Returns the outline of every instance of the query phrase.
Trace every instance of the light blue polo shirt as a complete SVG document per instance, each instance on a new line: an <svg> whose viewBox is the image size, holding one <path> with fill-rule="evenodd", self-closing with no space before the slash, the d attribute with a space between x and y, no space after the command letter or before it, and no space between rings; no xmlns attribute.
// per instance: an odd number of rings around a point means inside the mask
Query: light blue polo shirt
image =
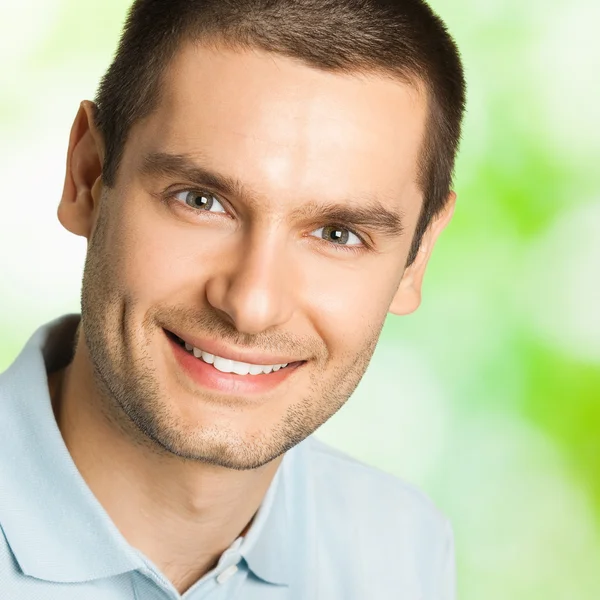
<svg viewBox="0 0 600 600"><path fill-rule="evenodd" d="M64 366L70 359L78 315L68 315L38 329L9 369L0 376L0 596L1 600L200 600L450 600L454 599L454 559L451 526L424 495L394 477L356 461L310 437L286 453L246 537L236 539L222 555L217 565L181 596L155 565L126 541L80 475L64 443L52 412L46 374Z"/></svg>

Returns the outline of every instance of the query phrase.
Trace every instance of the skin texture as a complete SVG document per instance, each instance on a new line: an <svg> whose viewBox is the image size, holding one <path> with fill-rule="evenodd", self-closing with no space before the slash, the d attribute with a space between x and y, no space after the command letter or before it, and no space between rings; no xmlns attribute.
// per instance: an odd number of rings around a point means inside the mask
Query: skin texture
<svg viewBox="0 0 600 600"><path fill-rule="evenodd" d="M71 131L64 193L57 213L65 228L89 240L82 295L82 316L74 359L66 369L49 377L58 426L83 477L128 541L147 555L182 593L213 566L219 555L249 525L286 450L305 438L339 409L354 390L369 363L387 313L408 314L419 306L423 275L435 240L452 216L455 194L428 230L415 263L404 269L423 196L415 182L426 117L426 99L421 90L377 75L359 77L321 72L289 59L255 51L209 50L192 44L182 49L169 69L160 107L131 130L114 189L105 188L100 177L104 150L102 137L92 124L93 104L83 101ZM284 354L304 363L279 385L264 393L249 395L203 388L180 370L163 328L214 341L231 350ZM401 217L403 233L390 235L368 225L354 230L366 243L350 235L350 247L323 238L322 226L344 225L324 218L326 204L377 212L373 206L375 196L384 209ZM239 189L226 195L176 176L143 174L144 157L155 153L184 154L190 161L239 181ZM187 190L212 192L227 212L210 212L188 208L172 194Z"/></svg>

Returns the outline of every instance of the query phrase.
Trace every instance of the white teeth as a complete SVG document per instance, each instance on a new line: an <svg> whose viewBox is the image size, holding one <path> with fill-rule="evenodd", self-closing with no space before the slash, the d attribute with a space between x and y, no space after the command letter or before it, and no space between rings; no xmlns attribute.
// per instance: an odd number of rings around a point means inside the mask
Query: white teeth
<svg viewBox="0 0 600 600"><path fill-rule="evenodd" d="M240 375L252 375L269 374L288 366L288 363L284 364L270 365L256 365L228 359L213 355L193 346L186 342L185 345L186 350L191 353L197 358L201 359L208 364L211 364L218 370L225 373L234 373Z"/></svg>
<svg viewBox="0 0 600 600"><path fill-rule="evenodd" d="M202 351L202 352L201 356L203 361L209 364L213 364L214 362L215 356L209 353Z"/></svg>
<svg viewBox="0 0 600 600"><path fill-rule="evenodd" d="M218 371L229 373L233 371L233 361L216 356L214 358L214 366Z"/></svg>
<svg viewBox="0 0 600 600"><path fill-rule="evenodd" d="M233 372L239 375L248 375L250 370L250 364L236 361L231 361L233 362L232 371Z"/></svg>

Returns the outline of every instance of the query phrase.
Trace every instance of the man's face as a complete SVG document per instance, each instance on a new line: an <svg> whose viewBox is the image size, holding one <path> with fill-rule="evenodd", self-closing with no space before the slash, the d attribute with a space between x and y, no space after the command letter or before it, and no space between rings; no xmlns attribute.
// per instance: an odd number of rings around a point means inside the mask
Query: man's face
<svg viewBox="0 0 600 600"><path fill-rule="evenodd" d="M112 401L141 431L171 453L232 468L253 468L272 460L309 435L344 404L363 375L400 282L423 199L417 184L417 164L425 127L426 101L414 88L375 75L361 78L321 72L289 59L260 52L215 51L189 46L180 52L163 83L164 94L157 111L131 129L114 189L104 189L90 243L84 278L82 314L83 331L96 374Z"/></svg>

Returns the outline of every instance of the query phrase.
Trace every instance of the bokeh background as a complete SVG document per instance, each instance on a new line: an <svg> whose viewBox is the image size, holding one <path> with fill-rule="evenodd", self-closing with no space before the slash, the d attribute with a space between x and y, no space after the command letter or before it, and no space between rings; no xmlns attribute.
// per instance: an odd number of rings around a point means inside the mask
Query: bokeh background
<svg viewBox="0 0 600 600"><path fill-rule="evenodd" d="M454 523L458 555L459 597L463 600L600 600L600 123L600 4L595 0L431 0L461 47L469 84L468 112L456 180L459 201L454 220L437 246L426 278L423 305L412 317L390 318L368 373L347 406L320 430L320 437L361 459L423 487ZM93 97L100 77L112 57L129 0L0 0L0 372L8 366L35 328L61 314L77 311L85 242L63 231L54 216L62 187L69 129L81 99Z"/></svg>

